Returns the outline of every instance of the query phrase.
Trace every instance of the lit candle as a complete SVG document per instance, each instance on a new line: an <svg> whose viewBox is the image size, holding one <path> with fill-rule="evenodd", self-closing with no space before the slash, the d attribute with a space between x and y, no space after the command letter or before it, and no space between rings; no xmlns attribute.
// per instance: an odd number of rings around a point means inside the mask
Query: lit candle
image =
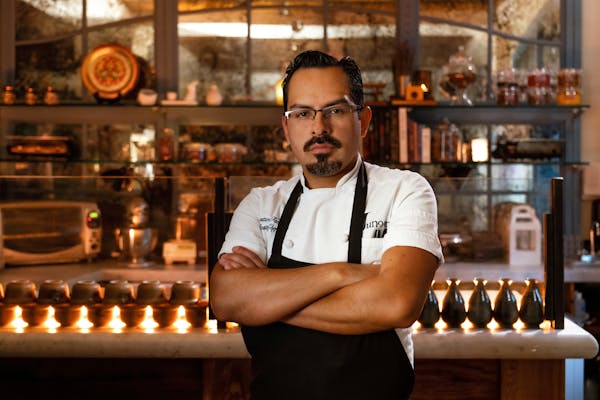
<svg viewBox="0 0 600 400"><path fill-rule="evenodd" d="M86 306L81 306L80 311L80 317L76 324L76 325L80 330L83 333L88 333L90 328L94 325L88 320L88 310Z"/></svg>
<svg viewBox="0 0 600 400"><path fill-rule="evenodd" d="M147 333L152 333L157 326L158 328L158 323L154 321L153 316L153 312L152 308L149 304L145 309L145 317L141 324L140 325L144 330Z"/></svg>
<svg viewBox="0 0 600 400"><path fill-rule="evenodd" d="M51 306L49 306L48 315L48 316L44 324L46 328L47 328L49 333L56 333L56 329L62 325L55 319L55 309Z"/></svg>
<svg viewBox="0 0 600 400"><path fill-rule="evenodd" d="M177 319L173 324L173 325L177 330L178 333L186 333L191 326L191 323L186 320L186 314L185 309L183 305L178 306L177 315Z"/></svg>
<svg viewBox="0 0 600 400"><path fill-rule="evenodd" d="M122 329L122 328L127 325L121 320L120 315L120 310L118 306L114 306L112 310L112 319L109 324L109 327L112 328L114 333L120 333Z"/></svg>

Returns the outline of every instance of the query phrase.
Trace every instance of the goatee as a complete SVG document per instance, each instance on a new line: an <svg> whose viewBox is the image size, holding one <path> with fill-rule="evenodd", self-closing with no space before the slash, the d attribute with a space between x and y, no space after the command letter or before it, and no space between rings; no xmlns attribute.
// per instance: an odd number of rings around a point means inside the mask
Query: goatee
<svg viewBox="0 0 600 400"><path fill-rule="evenodd" d="M342 161L328 161L329 155L327 154L316 154L317 163L307 164L306 169L312 174L318 176L329 176L334 175L342 169ZM323 134L318 136L313 136L304 146L304 151L309 151L311 146L314 144L330 143L334 148L341 148L342 144L340 141L327 134Z"/></svg>
<svg viewBox="0 0 600 400"><path fill-rule="evenodd" d="M317 160L317 163L307 164L306 169L312 174L316 176L330 176L334 175L339 172L342 168L342 161L329 161L328 158L329 156L325 154L320 154L316 156Z"/></svg>

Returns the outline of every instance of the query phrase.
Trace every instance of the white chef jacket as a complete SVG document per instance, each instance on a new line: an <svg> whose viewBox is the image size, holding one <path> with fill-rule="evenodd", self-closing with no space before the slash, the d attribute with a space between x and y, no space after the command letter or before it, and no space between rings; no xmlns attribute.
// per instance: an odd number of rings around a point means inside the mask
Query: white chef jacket
<svg viewBox="0 0 600 400"><path fill-rule="evenodd" d="M309 189L302 174L285 181L280 181L271 186L252 189L235 210L223 245L219 254L231 252L233 246L242 246L254 251L266 264L270 256L277 226L286 203L298 180L303 184L303 190L282 245L282 256L298 261L315 264L339 261L347 262L350 224L358 169L362 161L359 155L356 166L340 179L334 188ZM380 264L383 253L389 248L395 246L408 246L421 248L433 254L441 265L443 258L437 230L437 205L435 196L429 183L420 175L411 171L386 168L365 162L368 184L365 226L363 231L361 256L363 264ZM413 348L409 329L396 329L398 334L412 364L413 360Z"/></svg>

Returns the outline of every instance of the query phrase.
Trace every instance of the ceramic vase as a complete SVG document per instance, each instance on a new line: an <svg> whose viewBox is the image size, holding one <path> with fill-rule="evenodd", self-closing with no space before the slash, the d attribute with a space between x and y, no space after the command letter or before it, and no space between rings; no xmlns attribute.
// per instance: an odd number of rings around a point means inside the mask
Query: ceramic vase
<svg viewBox="0 0 600 400"><path fill-rule="evenodd" d="M223 99L218 87L216 84L211 84L207 93L205 99L207 105L215 106L221 104Z"/></svg>
<svg viewBox="0 0 600 400"><path fill-rule="evenodd" d="M456 279L450 279L447 281L449 286L443 301L442 312L441 314L442 318L449 328L459 328L466 318L466 313L464 299L458 288L460 280Z"/></svg>
<svg viewBox="0 0 600 400"><path fill-rule="evenodd" d="M436 294L430 286L422 311L418 320L423 328L433 328L438 321L440 317L440 313L438 300Z"/></svg>
<svg viewBox="0 0 600 400"><path fill-rule="evenodd" d="M538 329L540 324L544 320L543 303L542 297L536 279L526 279L527 288L523 294L521 301L519 313L520 318L528 329Z"/></svg>
<svg viewBox="0 0 600 400"><path fill-rule="evenodd" d="M474 281L475 287L469 299L469 306L467 316L470 322L477 328L485 328L492 318L493 314L491 301L485 288L486 280L475 278Z"/></svg>
<svg viewBox="0 0 600 400"><path fill-rule="evenodd" d="M510 287L512 281L508 279L501 279L501 286L495 300L493 313L495 321L497 321L501 328L511 329L519 317L516 299Z"/></svg>

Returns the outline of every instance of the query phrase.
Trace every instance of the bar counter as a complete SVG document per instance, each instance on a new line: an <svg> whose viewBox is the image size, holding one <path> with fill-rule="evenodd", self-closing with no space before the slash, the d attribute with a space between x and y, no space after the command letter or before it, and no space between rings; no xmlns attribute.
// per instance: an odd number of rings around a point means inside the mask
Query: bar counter
<svg viewBox="0 0 600 400"><path fill-rule="evenodd" d="M246 398L250 374L249 357L238 328L232 324L226 329L217 329L211 324L205 328L192 328L181 334L174 327L145 332L142 328L123 328L119 333L110 328L91 328L86 332L74 327L56 329L53 333L46 327L25 328L20 334L15 328L7 326L0 329L0 385L10 387L2 373L15 368L25 374L40 376L36 369L51 363L61 373L48 381L68 379L73 382L84 380L74 372L80 369L88 371L101 365L103 371L122 364L119 380L112 375L104 380L136 382L130 370L144 371L144 376L170 376L170 370L178 371L180 389L189 388L184 394L202 394L203 398L224 398L225 394L237 389ZM541 329L413 329L416 377L414 399L441 397L446 399L491 398L506 399L529 398L565 398L565 359L593 358L598 352L598 343L593 336L566 318L564 330L550 329L546 321ZM38 284L45 279L62 279L71 285L80 280L98 280L126 279L131 281L154 280L169 282L180 280L205 281L206 269L200 266L161 266L140 270L128 269L111 263L10 268L0 270L0 280L4 285L12 279L29 279ZM173 377L143 381L150 393L167 389ZM484 278L506 277L506 270L497 269ZM436 280L450 277L449 267L439 269ZM197 371L185 378L182 370ZM507 277L518 279L525 273L512 271L518 275ZM471 273L463 265L460 274ZM151 386L160 381L160 389ZM123 383L118 390L127 390Z"/></svg>

